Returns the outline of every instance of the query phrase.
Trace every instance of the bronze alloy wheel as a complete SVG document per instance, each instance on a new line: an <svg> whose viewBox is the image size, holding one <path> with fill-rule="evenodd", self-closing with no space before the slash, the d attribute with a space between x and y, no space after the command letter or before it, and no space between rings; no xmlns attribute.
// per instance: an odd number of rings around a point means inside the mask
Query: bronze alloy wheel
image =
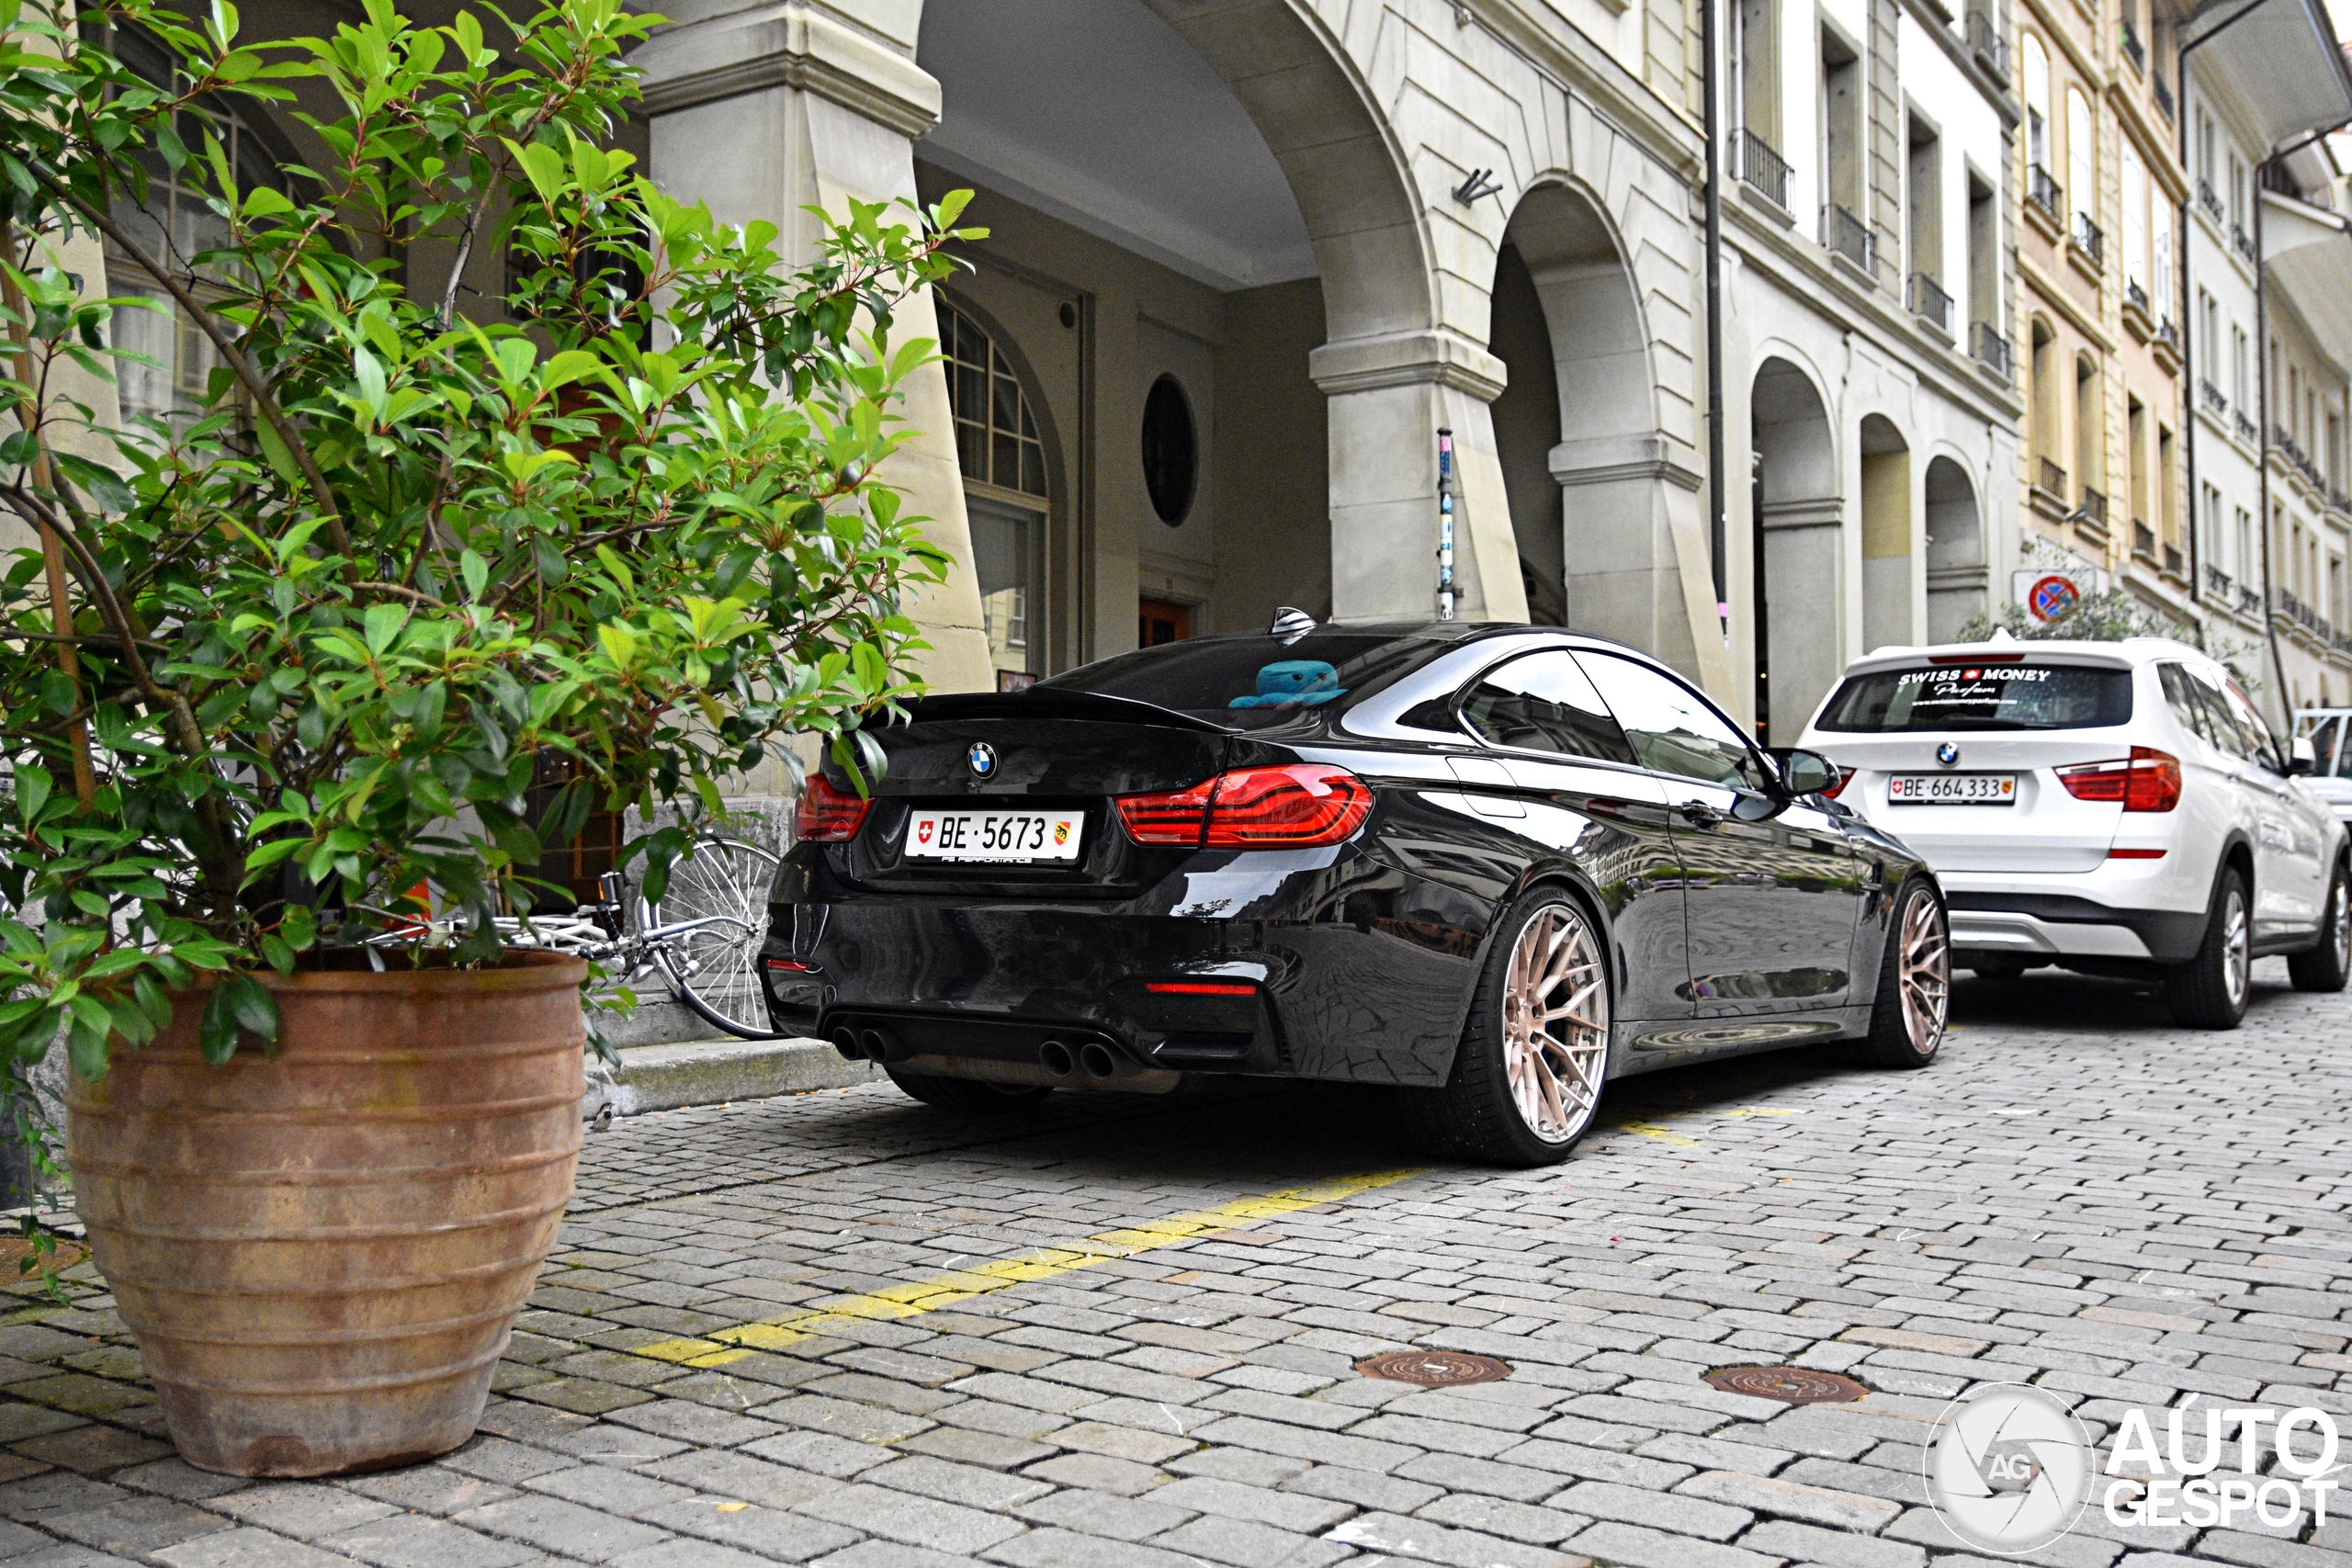
<svg viewBox="0 0 2352 1568"><path fill-rule="evenodd" d="M1513 951L1503 996L1503 1053L1512 1100L1526 1128L1546 1143L1566 1143L1582 1132L1597 1108L1605 1067L1609 1030L1608 988L1600 947L1580 910L1561 903L1542 908L1522 929Z"/></svg>
<svg viewBox="0 0 2352 1568"><path fill-rule="evenodd" d="M1900 948L1900 997L1904 1027L1914 1050L1923 1057L1931 1055L1939 1046L1948 1021L1951 978L1951 954L1946 915L1936 898L1922 897L1911 900L1905 915Z"/></svg>

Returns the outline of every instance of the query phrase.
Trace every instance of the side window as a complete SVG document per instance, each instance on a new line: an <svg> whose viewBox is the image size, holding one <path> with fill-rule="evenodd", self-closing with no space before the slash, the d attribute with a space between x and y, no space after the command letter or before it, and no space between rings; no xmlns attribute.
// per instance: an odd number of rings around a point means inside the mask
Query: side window
<svg viewBox="0 0 2352 1568"><path fill-rule="evenodd" d="M2167 704L2183 728L2210 743L2219 745L2208 716L2195 692L2195 682L2186 667L2175 662L2165 662L2157 668Z"/></svg>
<svg viewBox="0 0 2352 1568"><path fill-rule="evenodd" d="M2188 685L2206 720L2205 729L2211 742L2223 752L2244 760L2252 756L2247 738L2238 726L2237 720L2218 683L2201 671L2188 671Z"/></svg>
<svg viewBox="0 0 2352 1568"><path fill-rule="evenodd" d="M2311 735L2314 754L2313 773L2325 776L2334 772L2342 723L2340 717L2332 716L2318 724Z"/></svg>
<svg viewBox="0 0 2352 1568"><path fill-rule="evenodd" d="M1631 763L1636 759L1619 726L1574 658L1565 651L1546 651L1514 660L1482 678L1463 705L1463 716L1482 737L1500 746Z"/></svg>
<svg viewBox="0 0 2352 1568"><path fill-rule="evenodd" d="M1766 786L1762 764L1739 731L1689 688L1646 666L1608 654L1582 653L1577 658L1617 719L1641 764L1654 771L1745 789L1760 790Z"/></svg>
<svg viewBox="0 0 2352 1568"><path fill-rule="evenodd" d="M2257 710L2233 681L2224 689L2228 705L2246 738L2248 749L2245 755L2274 773L2283 773L2284 770L2274 741Z"/></svg>

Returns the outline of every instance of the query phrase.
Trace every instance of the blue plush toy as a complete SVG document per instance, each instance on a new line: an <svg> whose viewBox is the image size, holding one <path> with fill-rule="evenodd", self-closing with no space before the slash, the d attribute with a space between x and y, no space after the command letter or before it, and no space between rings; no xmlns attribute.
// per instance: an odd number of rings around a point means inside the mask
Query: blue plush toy
<svg viewBox="0 0 2352 1568"><path fill-rule="evenodd" d="M1322 705L1343 694L1344 689L1337 684L1337 669L1328 661L1302 660L1273 662L1260 668L1256 677L1256 694L1233 698L1227 706L1237 708Z"/></svg>

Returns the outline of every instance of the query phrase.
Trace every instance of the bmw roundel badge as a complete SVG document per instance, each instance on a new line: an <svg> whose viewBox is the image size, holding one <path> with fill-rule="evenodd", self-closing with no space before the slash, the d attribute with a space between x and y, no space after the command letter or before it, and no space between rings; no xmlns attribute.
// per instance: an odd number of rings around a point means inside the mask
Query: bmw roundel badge
<svg viewBox="0 0 2352 1568"><path fill-rule="evenodd" d="M1936 753L1936 758L1939 763L1948 767L1957 765L1961 754L1955 743L1948 741L1939 745ZM976 760L975 764L977 769L978 763Z"/></svg>
<svg viewBox="0 0 2352 1568"><path fill-rule="evenodd" d="M997 766L997 752L991 745L984 741L975 741L968 750L967 758L968 769L976 778L986 779L993 775Z"/></svg>

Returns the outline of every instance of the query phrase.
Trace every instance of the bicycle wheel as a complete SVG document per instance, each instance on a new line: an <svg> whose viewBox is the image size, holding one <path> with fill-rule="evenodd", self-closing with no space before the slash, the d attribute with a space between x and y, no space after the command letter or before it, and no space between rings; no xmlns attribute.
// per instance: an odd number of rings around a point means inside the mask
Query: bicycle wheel
<svg viewBox="0 0 2352 1568"><path fill-rule="evenodd" d="M730 839L707 838L696 840L691 856L673 864L668 886L660 902L639 900L639 931L649 935L651 956L680 1001L707 1021L733 1035L747 1039L777 1038L756 965L768 919L767 894L779 863L776 856L754 845ZM667 927L686 927L667 936L650 936Z"/></svg>

